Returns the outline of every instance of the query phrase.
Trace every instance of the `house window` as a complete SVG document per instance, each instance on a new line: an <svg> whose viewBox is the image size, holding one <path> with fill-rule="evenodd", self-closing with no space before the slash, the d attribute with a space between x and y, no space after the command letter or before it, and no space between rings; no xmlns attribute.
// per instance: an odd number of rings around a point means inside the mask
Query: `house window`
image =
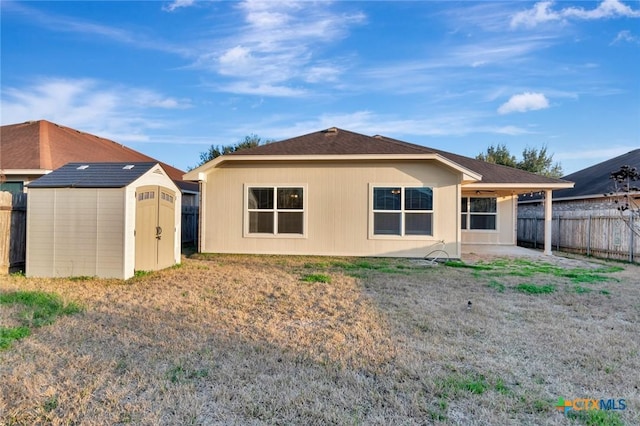
<svg viewBox="0 0 640 426"><path fill-rule="evenodd" d="M463 197L461 201L461 228L464 230L496 230L497 218L497 198L493 197Z"/></svg>
<svg viewBox="0 0 640 426"><path fill-rule="evenodd" d="M300 235L304 234L304 187L247 187L248 233L253 234L289 235L294 234Z"/></svg>
<svg viewBox="0 0 640 426"><path fill-rule="evenodd" d="M414 236L433 236L433 190L429 187L373 187L373 235Z"/></svg>

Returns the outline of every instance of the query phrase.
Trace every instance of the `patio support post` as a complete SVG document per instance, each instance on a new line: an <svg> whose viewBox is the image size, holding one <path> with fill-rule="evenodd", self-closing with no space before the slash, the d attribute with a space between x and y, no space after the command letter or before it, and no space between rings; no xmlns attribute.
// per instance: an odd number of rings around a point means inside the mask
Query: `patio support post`
<svg viewBox="0 0 640 426"><path fill-rule="evenodd" d="M544 228L544 255L552 255L552 190L546 190L545 192L544 207L545 205Z"/></svg>

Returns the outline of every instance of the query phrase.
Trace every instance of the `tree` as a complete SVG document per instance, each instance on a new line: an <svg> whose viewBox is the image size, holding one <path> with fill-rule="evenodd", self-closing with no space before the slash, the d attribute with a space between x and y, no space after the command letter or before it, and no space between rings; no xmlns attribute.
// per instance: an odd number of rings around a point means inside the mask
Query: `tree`
<svg viewBox="0 0 640 426"><path fill-rule="evenodd" d="M200 153L200 161L194 168L202 165L220 156L241 150L256 147L265 144L273 142L272 140L267 140L263 141L260 137L254 134L246 135L244 139L232 145L211 145L207 151Z"/></svg>
<svg viewBox="0 0 640 426"><path fill-rule="evenodd" d="M620 213L622 219L631 231L640 237L640 221L635 218L640 219L640 187L634 184L640 181L640 172L634 167L627 165L623 165L620 169L610 174L610 179L613 180L613 191L604 195L612 197L615 206Z"/></svg>
<svg viewBox="0 0 640 426"><path fill-rule="evenodd" d="M476 159L492 163L511 167L550 177L558 178L562 176L562 169L560 163L553 163L553 154L548 154L547 147L543 145L540 149L527 147L523 151L522 156L522 160L518 161L515 156L511 154L506 146L498 144L496 147L492 145L488 147L486 153L481 153L476 156Z"/></svg>
<svg viewBox="0 0 640 426"><path fill-rule="evenodd" d="M487 148L486 154L480 153L476 158L476 159L495 164L503 165L511 167L516 167L517 165L516 157L513 155L511 155L508 149L505 145L498 144L495 148L493 145Z"/></svg>
<svg viewBox="0 0 640 426"><path fill-rule="evenodd" d="M542 146L539 150L535 148L525 148L522 155L522 161L518 162L517 168L527 171L545 176L558 178L562 176L562 169L559 163L553 164L553 154L549 155L546 146Z"/></svg>

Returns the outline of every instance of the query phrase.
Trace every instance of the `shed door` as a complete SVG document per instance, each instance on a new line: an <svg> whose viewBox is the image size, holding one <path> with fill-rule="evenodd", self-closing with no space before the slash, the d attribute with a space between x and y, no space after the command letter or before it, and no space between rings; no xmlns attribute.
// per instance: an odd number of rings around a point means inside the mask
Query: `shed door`
<svg viewBox="0 0 640 426"><path fill-rule="evenodd" d="M163 187L155 186L146 186L137 188L136 199L135 266L135 270L156 270L171 266L176 263L174 258L175 236L175 192Z"/></svg>

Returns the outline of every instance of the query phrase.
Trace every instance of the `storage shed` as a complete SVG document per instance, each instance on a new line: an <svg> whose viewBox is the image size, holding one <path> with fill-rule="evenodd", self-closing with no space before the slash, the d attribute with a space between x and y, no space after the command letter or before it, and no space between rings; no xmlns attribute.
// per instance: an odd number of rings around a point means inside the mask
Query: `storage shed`
<svg viewBox="0 0 640 426"><path fill-rule="evenodd" d="M132 277L136 270L159 270L180 262L181 202L180 191L159 163L70 163L28 184L26 276L52 277L89 276L126 279Z"/></svg>

